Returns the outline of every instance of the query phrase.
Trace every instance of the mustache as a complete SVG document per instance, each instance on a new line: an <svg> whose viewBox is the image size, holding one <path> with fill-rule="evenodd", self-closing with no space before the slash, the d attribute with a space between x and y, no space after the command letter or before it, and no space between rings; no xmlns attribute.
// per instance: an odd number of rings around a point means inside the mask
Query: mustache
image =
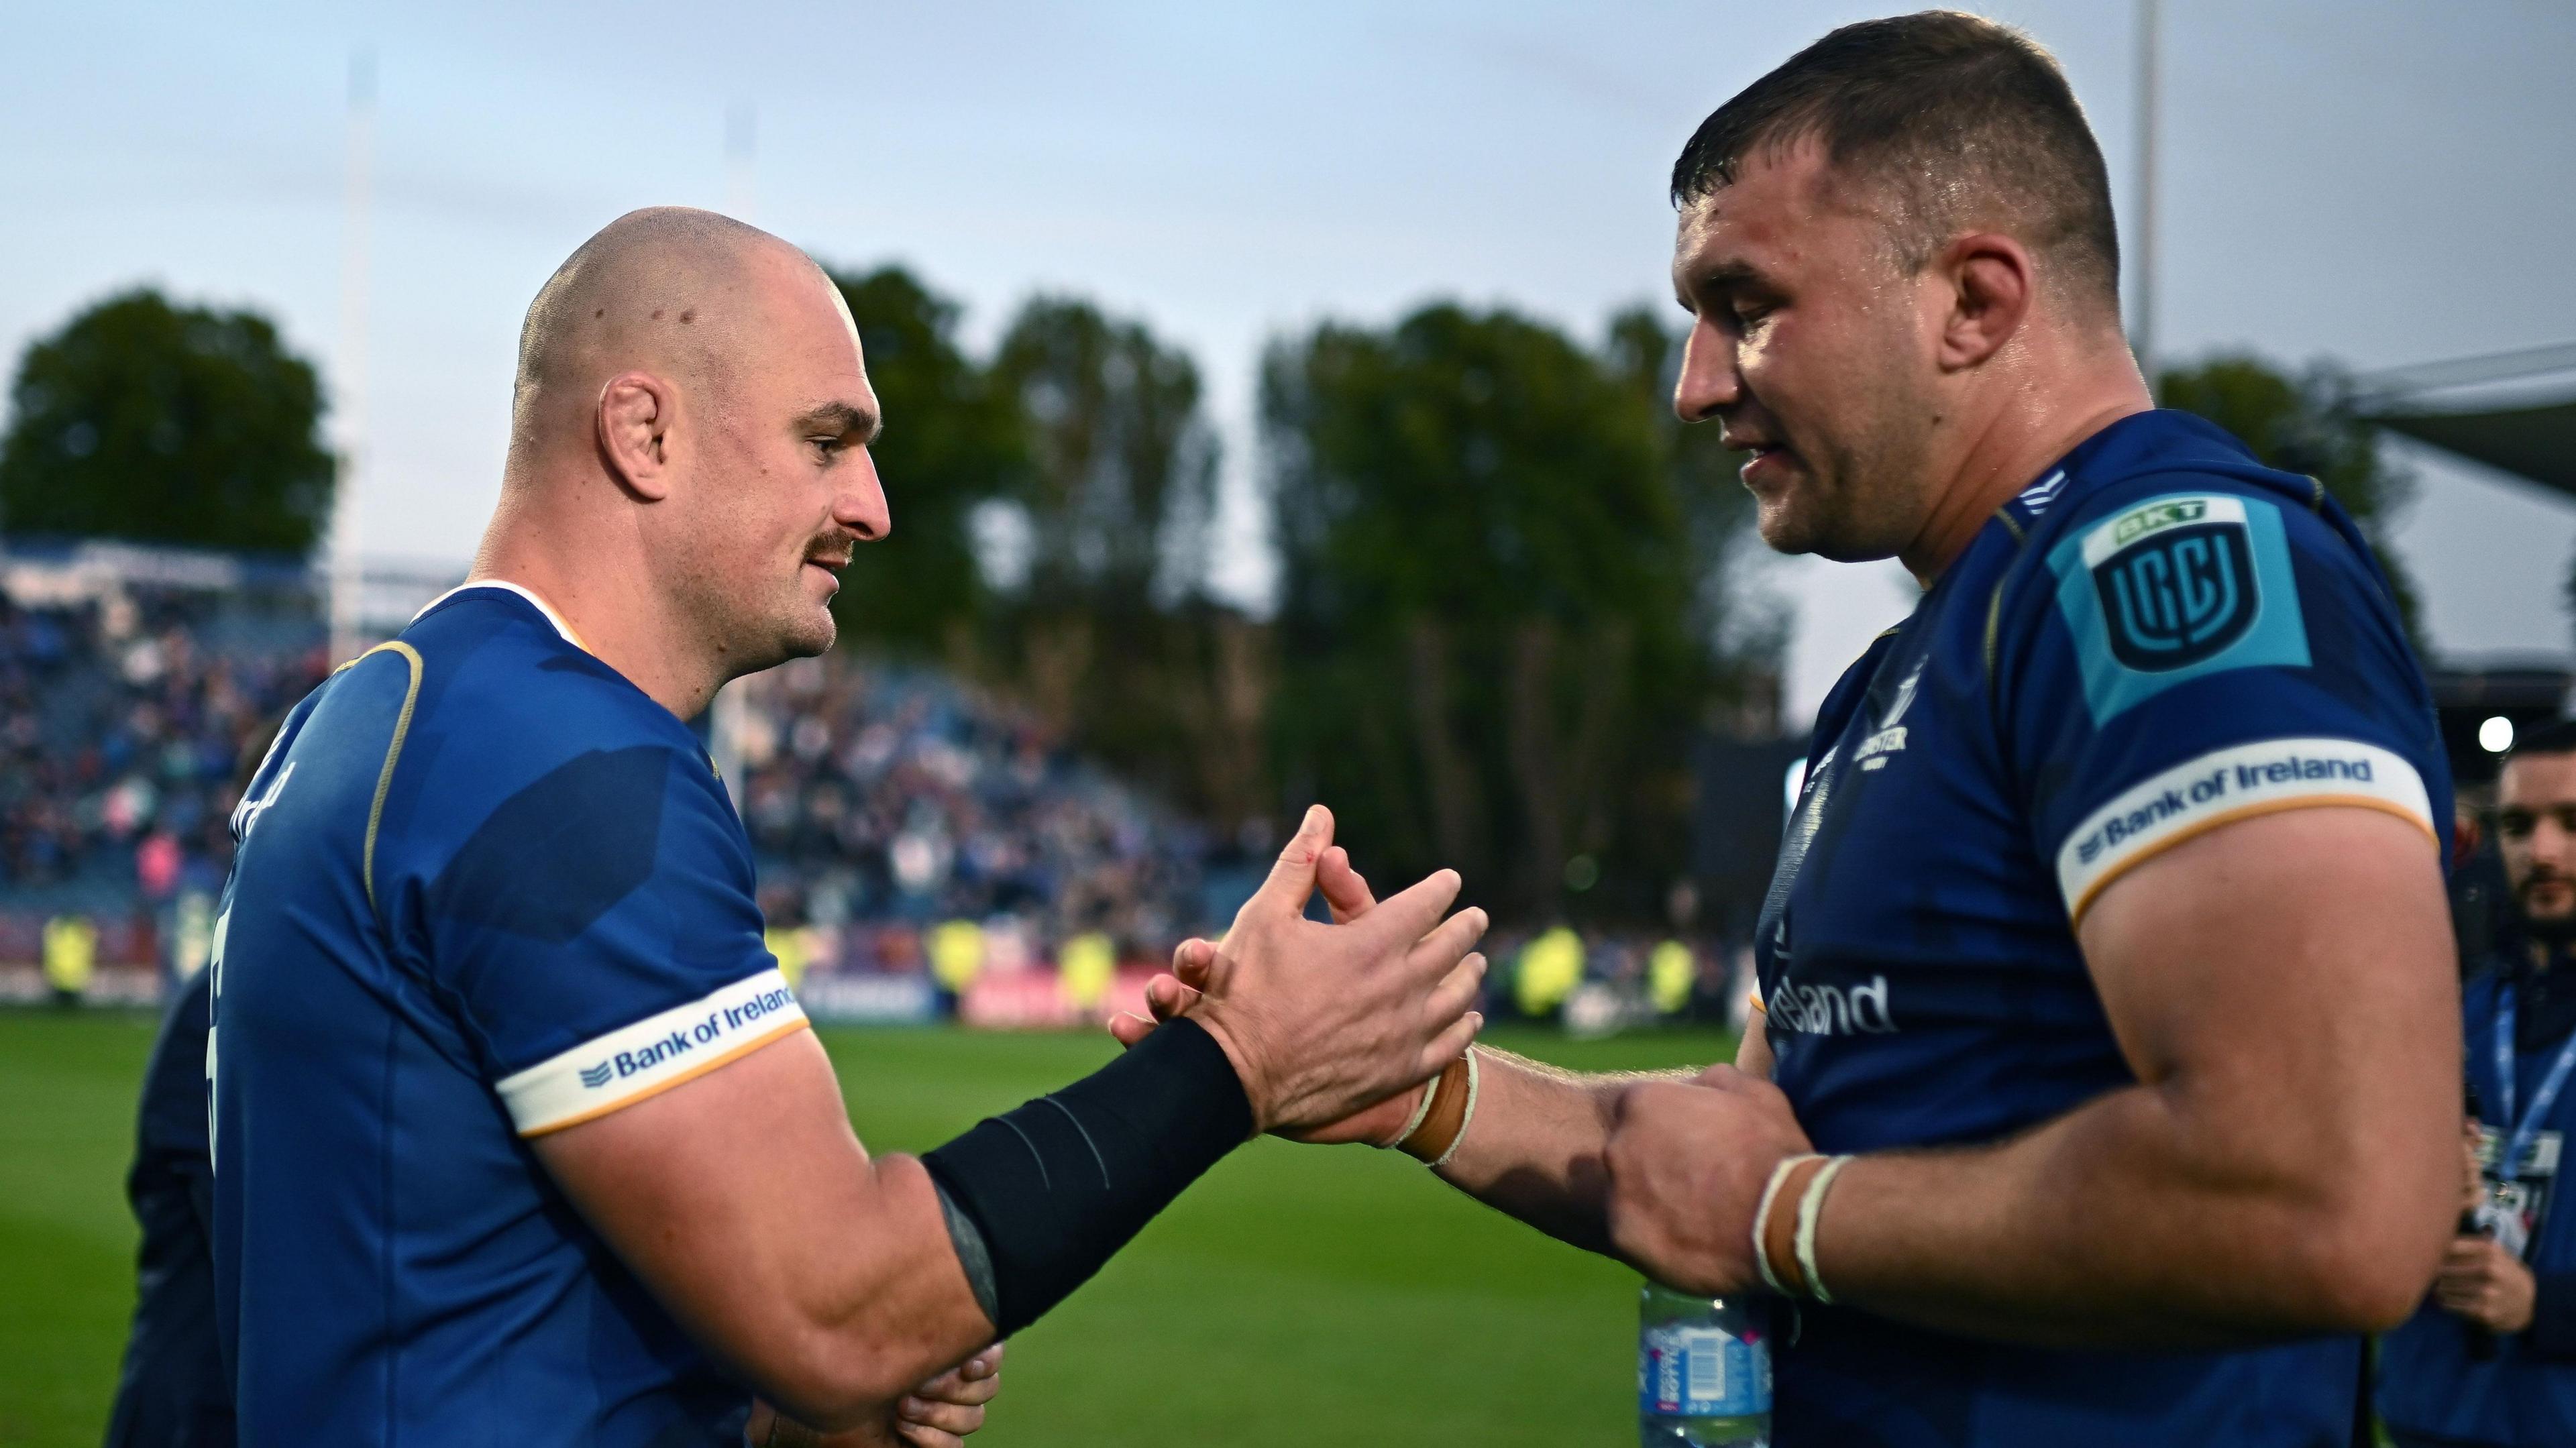
<svg viewBox="0 0 2576 1448"><path fill-rule="evenodd" d="M804 560L836 570L845 569L852 561L855 549L860 540L857 534L844 530L836 530L830 533L819 535L808 544L804 554Z"/></svg>

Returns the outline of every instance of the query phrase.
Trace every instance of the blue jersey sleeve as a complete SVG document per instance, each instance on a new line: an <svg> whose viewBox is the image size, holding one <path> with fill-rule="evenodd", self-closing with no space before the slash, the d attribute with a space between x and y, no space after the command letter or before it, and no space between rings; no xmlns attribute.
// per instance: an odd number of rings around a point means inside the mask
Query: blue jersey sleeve
<svg viewBox="0 0 2576 1448"><path fill-rule="evenodd" d="M803 1026L806 1019L765 948L747 848L717 779L697 752L657 742L580 753L506 797L473 829L419 893L430 975L466 1023L519 1133L530 1136L576 1124L656 1094Z"/></svg>
<svg viewBox="0 0 2576 1448"><path fill-rule="evenodd" d="M2108 486L2034 540L1995 604L1999 649L1993 679L2006 759L2023 794L2039 860L2054 871L2069 917L2077 921L2112 880L2153 855L2230 821L2303 806L2346 805L2386 811L2420 826L2437 851L2448 822L2447 782L2428 693L2382 578L2350 525L2320 499L2316 507L2243 479L2181 473Z"/></svg>

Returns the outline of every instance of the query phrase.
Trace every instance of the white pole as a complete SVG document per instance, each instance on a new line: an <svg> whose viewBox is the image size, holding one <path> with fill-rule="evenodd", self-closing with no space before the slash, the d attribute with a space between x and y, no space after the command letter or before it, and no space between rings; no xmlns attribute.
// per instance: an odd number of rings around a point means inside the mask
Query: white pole
<svg viewBox="0 0 2576 1448"><path fill-rule="evenodd" d="M2159 0L2138 0L2136 125L2137 166L2131 246L2135 259L2133 314L2129 331L2135 357L2152 387L2155 379L2156 181L2159 72Z"/></svg>
<svg viewBox="0 0 2576 1448"><path fill-rule="evenodd" d="M338 661L353 657L361 647L360 495L367 458L366 356L369 241L369 194L375 95L374 57L361 50L352 56L350 74L337 385L341 446L332 535L329 609L332 653Z"/></svg>

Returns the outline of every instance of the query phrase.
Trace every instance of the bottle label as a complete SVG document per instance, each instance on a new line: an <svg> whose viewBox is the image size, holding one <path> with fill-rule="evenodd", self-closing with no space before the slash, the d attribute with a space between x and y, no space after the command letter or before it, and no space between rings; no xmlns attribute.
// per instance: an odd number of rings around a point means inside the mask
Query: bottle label
<svg viewBox="0 0 2576 1448"><path fill-rule="evenodd" d="M1639 1387L1641 1412L1680 1417L1733 1417L1769 1413L1773 1399L1768 1348L1756 1333L1739 1337L1715 1328L1677 1325L1644 1329L1640 1338Z"/></svg>

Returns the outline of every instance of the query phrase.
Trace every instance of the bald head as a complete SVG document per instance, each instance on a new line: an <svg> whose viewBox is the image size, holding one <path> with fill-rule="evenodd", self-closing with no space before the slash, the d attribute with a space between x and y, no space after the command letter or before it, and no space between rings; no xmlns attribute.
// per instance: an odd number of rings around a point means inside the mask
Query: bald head
<svg viewBox="0 0 2576 1448"><path fill-rule="evenodd" d="M717 213L686 207L653 207L624 214L587 240L565 260L535 296L523 322L514 392L513 453L544 446L567 432L581 442L602 385L623 371L640 370L666 376L711 398L721 395L783 306L838 306L837 291L810 257L770 233Z"/></svg>
<svg viewBox="0 0 2576 1448"><path fill-rule="evenodd" d="M589 239L548 279L529 309L522 332L504 496L477 567L494 576L543 579L556 596L604 599L592 617L620 611L646 639L636 656L674 660L682 711L725 678L829 646L835 631L828 605L855 543L884 536L891 523L867 448L879 423L857 332L836 285L809 257L775 237L718 214L681 207L629 212Z"/></svg>

